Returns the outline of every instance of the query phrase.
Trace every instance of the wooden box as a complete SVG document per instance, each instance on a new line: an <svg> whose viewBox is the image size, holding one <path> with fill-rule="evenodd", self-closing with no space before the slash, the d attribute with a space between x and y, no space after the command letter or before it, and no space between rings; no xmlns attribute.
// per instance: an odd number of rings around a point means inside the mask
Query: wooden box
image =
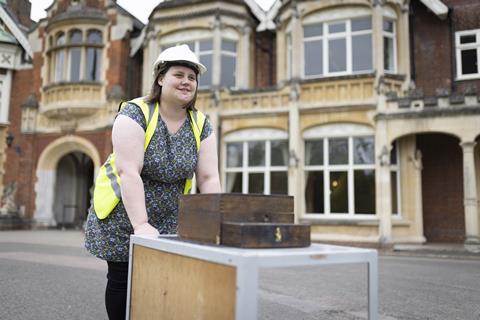
<svg viewBox="0 0 480 320"><path fill-rule="evenodd" d="M306 225L294 225L293 196L272 195L232 194L206 194L184 195L180 196L178 219L178 234L181 239L248 248L295 247L302 247L310 245L310 227Z"/></svg>

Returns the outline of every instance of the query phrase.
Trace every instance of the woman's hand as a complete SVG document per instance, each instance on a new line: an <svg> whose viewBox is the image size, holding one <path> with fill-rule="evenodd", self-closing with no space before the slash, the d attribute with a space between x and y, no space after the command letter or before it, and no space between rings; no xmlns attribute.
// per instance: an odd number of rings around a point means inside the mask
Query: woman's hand
<svg viewBox="0 0 480 320"><path fill-rule="evenodd" d="M145 222L143 223L138 225L134 227L134 234L137 235L144 235L148 236L157 237L159 236L159 231L147 222Z"/></svg>

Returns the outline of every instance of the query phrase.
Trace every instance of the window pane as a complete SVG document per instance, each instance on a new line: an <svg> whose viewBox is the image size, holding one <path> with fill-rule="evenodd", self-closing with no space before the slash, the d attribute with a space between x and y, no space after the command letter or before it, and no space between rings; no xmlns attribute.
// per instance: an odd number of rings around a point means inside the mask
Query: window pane
<svg viewBox="0 0 480 320"><path fill-rule="evenodd" d="M79 81L80 79L80 69L81 53L81 49L79 48L73 48L71 49L70 50L70 81Z"/></svg>
<svg viewBox="0 0 480 320"><path fill-rule="evenodd" d="M212 54L201 54L199 57L201 63L207 68L207 72L200 76L199 79L199 87L207 87L211 86L212 80Z"/></svg>
<svg viewBox="0 0 480 320"><path fill-rule="evenodd" d="M398 199L397 180L397 172L393 171L391 173L391 195L392 203L391 201L392 207L392 214L398 214L399 212L398 203Z"/></svg>
<svg viewBox="0 0 480 320"><path fill-rule="evenodd" d="M375 214L375 175L374 170L355 170L354 173L355 212L357 214Z"/></svg>
<svg viewBox="0 0 480 320"><path fill-rule="evenodd" d="M287 172L271 172L270 181L271 179L271 194L288 194L288 176Z"/></svg>
<svg viewBox="0 0 480 320"><path fill-rule="evenodd" d="M477 64L478 62L477 51L476 49L473 49L469 50L462 50L461 52L462 70L462 74L474 74L478 73L478 68Z"/></svg>
<svg viewBox="0 0 480 320"><path fill-rule="evenodd" d="M330 199L331 205L330 203L332 213L348 213L348 181L347 177L348 175L346 171L340 172L330 172Z"/></svg>
<svg viewBox="0 0 480 320"><path fill-rule="evenodd" d="M88 32L87 41L88 43L93 44L102 44L102 35L100 31L93 30Z"/></svg>
<svg viewBox="0 0 480 320"><path fill-rule="evenodd" d="M64 68L65 58L65 54L64 50L59 50L61 51L57 51L55 55L55 81L63 81L64 79Z"/></svg>
<svg viewBox="0 0 480 320"><path fill-rule="evenodd" d="M393 33L394 28L394 24L393 21L389 20L384 20L383 23L383 29L384 31Z"/></svg>
<svg viewBox="0 0 480 320"><path fill-rule="evenodd" d="M248 142L248 150L249 154L248 159L248 166L264 166L265 164L265 142L263 141L256 141L252 142Z"/></svg>
<svg viewBox="0 0 480 320"><path fill-rule="evenodd" d="M314 75L323 75L323 46L322 41L310 41L304 43L305 51L305 76Z"/></svg>
<svg viewBox="0 0 480 320"><path fill-rule="evenodd" d="M346 39L342 38L343 39L335 39L329 41L329 72L335 72L346 71Z"/></svg>
<svg viewBox="0 0 480 320"><path fill-rule="evenodd" d="M199 42L200 47L200 51L214 50L213 49L213 41L211 40L203 40Z"/></svg>
<svg viewBox="0 0 480 320"><path fill-rule="evenodd" d="M351 27L352 31L370 30L372 29L371 18L372 17L368 17L368 18L355 19L351 21Z"/></svg>
<svg viewBox="0 0 480 320"><path fill-rule="evenodd" d="M330 24L328 25L328 29L329 33L334 33L345 32L346 27L345 26L345 22L341 22L341 23Z"/></svg>
<svg viewBox="0 0 480 320"><path fill-rule="evenodd" d="M59 46L57 45L61 45L65 44L65 35L62 33L58 35L56 41L56 45Z"/></svg>
<svg viewBox="0 0 480 320"><path fill-rule="evenodd" d="M72 43L81 43L82 41L82 35L81 31L74 31L70 33L70 38L69 42Z"/></svg>
<svg viewBox="0 0 480 320"><path fill-rule="evenodd" d="M374 164L374 141L373 137L369 136L370 137L354 137L353 141L354 145L353 144L354 150L354 164Z"/></svg>
<svg viewBox="0 0 480 320"><path fill-rule="evenodd" d="M323 165L323 140L318 140L316 141L306 141L305 146L305 164L308 165Z"/></svg>
<svg viewBox="0 0 480 320"><path fill-rule="evenodd" d="M332 139L329 139L329 164L348 164L348 139L346 138L336 138Z"/></svg>
<svg viewBox="0 0 480 320"><path fill-rule="evenodd" d="M306 213L324 213L324 176L322 171L310 171L305 173L306 177L305 197L306 207Z"/></svg>
<svg viewBox="0 0 480 320"><path fill-rule="evenodd" d="M315 24L313 25L305 25L304 28L304 38L317 36L321 36L323 33L323 25L321 24Z"/></svg>
<svg viewBox="0 0 480 320"><path fill-rule="evenodd" d="M383 38L384 42L384 69L388 71L394 71L394 46L393 39L389 37L385 37Z"/></svg>
<svg viewBox="0 0 480 320"><path fill-rule="evenodd" d="M243 151L243 143L228 143L227 146L227 166L228 168L237 167L242 167Z"/></svg>
<svg viewBox="0 0 480 320"><path fill-rule="evenodd" d="M263 194L264 192L264 173L253 173L249 174L249 184L248 193L256 193Z"/></svg>
<svg viewBox="0 0 480 320"><path fill-rule="evenodd" d="M392 165L396 165L397 163L397 143L394 142L392 146L392 149L390 153L390 164Z"/></svg>
<svg viewBox="0 0 480 320"><path fill-rule="evenodd" d="M460 36L460 43L462 44L471 43L475 43L476 41L476 35L474 34L470 34L472 35L468 35Z"/></svg>
<svg viewBox="0 0 480 320"><path fill-rule="evenodd" d="M236 42L222 39L221 44L221 50L231 52L236 53Z"/></svg>
<svg viewBox="0 0 480 320"><path fill-rule="evenodd" d="M101 49L92 48L88 48L87 51L87 62L85 75L85 79L88 81L98 81L100 80L101 58Z"/></svg>
<svg viewBox="0 0 480 320"><path fill-rule="evenodd" d="M372 37L370 33L365 35L358 35L352 37L352 70L357 71L372 70Z"/></svg>
<svg viewBox="0 0 480 320"><path fill-rule="evenodd" d="M195 42L187 42L183 43L185 44L189 47L191 51L195 52L196 50L195 46ZM174 45L170 46L167 46L167 48L169 47L173 47Z"/></svg>
<svg viewBox="0 0 480 320"><path fill-rule="evenodd" d="M288 161L288 146L287 141L280 141L276 140L278 141L271 141L271 165L274 166L286 166Z"/></svg>
<svg viewBox="0 0 480 320"><path fill-rule="evenodd" d="M226 192L228 193L232 192L237 193L242 193L242 173L240 172L237 172L233 173L227 173L226 178Z"/></svg>
<svg viewBox="0 0 480 320"><path fill-rule="evenodd" d="M236 65L235 57L230 56L222 55L221 60L221 86L230 87L234 87L235 85L235 81L236 73L235 75Z"/></svg>

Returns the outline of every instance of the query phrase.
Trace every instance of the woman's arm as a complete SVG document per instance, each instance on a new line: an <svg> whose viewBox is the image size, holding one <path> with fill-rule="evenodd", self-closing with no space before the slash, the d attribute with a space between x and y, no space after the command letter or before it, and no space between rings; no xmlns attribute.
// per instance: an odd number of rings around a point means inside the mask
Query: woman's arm
<svg viewBox="0 0 480 320"><path fill-rule="evenodd" d="M213 131L208 137L204 139L201 143L196 173L197 180L197 184L199 188L201 193L220 193L221 191L218 168L218 159L216 137Z"/></svg>
<svg viewBox="0 0 480 320"><path fill-rule="evenodd" d="M158 231L148 223L145 201L144 185L140 175L143 166L144 156L145 131L135 121L128 117L123 115L118 115L113 125L112 136L113 148L116 155L116 165L121 181L121 190L122 200L133 228L135 234L145 234L158 235Z"/></svg>

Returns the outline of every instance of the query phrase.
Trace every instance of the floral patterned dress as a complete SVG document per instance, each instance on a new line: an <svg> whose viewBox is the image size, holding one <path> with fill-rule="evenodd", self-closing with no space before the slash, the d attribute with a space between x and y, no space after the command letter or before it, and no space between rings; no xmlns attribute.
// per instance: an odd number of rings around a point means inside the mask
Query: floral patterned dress
<svg viewBox="0 0 480 320"><path fill-rule="evenodd" d="M144 155L144 163L141 175L144 185L146 206L149 224L157 228L160 234L176 234L177 224L178 200L183 191L186 179L193 176L198 160L195 138L191 126L189 116L177 132L173 134L169 133L166 125L159 115L158 124L151 141ZM123 262L128 261L129 237L134 232L122 200L106 219L101 220L96 217L93 207L89 208L85 237L85 246L90 253L100 258L108 261ZM118 113L130 117L146 131L146 121L140 108L133 104L129 104ZM203 140L212 133L212 128L207 118L200 138Z"/></svg>

